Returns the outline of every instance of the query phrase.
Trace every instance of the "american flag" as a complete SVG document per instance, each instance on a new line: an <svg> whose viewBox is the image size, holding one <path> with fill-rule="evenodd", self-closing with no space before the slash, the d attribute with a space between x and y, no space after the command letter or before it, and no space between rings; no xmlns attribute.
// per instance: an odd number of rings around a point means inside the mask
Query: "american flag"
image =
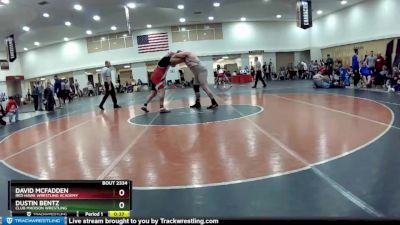
<svg viewBox="0 0 400 225"><path fill-rule="evenodd" d="M143 35L137 36L138 49L139 53L144 53L162 51L168 51L169 49L168 33L156 33L155 34Z"/></svg>

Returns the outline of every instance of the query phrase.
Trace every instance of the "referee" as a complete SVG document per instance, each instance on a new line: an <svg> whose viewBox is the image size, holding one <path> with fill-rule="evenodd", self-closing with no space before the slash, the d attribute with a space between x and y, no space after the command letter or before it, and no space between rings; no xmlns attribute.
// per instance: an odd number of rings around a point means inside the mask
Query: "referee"
<svg viewBox="0 0 400 225"><path fill-rule="evenodd" d="M105 94L99 106L100 110L104 110L103 106L109 95L111 95L114 104L114 108L122 108L117 104L117 100L115 90L113 84L111 80L111 71L110 66L111 68L111 64L109 61L105 61L105 67L102 68L101 73L102 78L104 83L105 93Z"/></svg>
<svg viewBox="0 0 400 225"><path fill-rule="evenodd" d="M264 89L267 86L263 78L262 77L262 67L260 61L259 62L258 57L255 57L255 64L256 76L254 86L251 88L257 88L257 84L260 79L263 84Z"/></svg>

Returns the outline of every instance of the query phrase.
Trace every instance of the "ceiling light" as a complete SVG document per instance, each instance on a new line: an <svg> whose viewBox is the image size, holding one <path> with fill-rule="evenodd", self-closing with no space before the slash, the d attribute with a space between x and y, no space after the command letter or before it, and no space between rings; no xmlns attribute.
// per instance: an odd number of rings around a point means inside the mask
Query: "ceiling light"
<svg viewBox="0 0 400 225"><path fill-rule="evenodd" d="M104 41L107 39L105 37L101 37L101 40Z"/></svg>
<svg viewBox="0 0 400 225"><path fill-rule="evenodd" d="M347 4L347 1L343 0L341 2L342 6L343 5Z"/></svg>
<svg viewBox="0 0 400 225"><path fill-rule="evenodd" d="M152 28L152 25L151 24L147 24L146 28L147 27L148 28Z"/></svg>
<svg viewBox="0 0 400 225"><path fill-rule="evenodd" d="M132 9L136 8L136 4L134 3L128 3L127 6Z"/></svg>
<svg viewBox="0 0 400 225"><path fill-rule="evenodd" d="M101 17L97 15L94 15L93 18L95 21L100 21Z"/></svg>
<svg viewBox="0 0 400 225"><path fill-rule="evenodd" d="M51 16L47 13L43 13L43 17L48 18Z"/></svg>
<svg viewBox="0 0 400 225"><path fill-rule="evenodd" d="M40 46L40 43L38 42L34 42L35 47L36 46Z"/></svg>
<svg viewBox="0 0 400 225"><path fill-rule="evenodd" d="M101 72L101 69L96 69L96 72ZM91 74L90 72L89 74Z"/></svg>
<svg viewBox="0 0 400 225"><path fill-rule="evenodd" d="M240 20L242 21L246 21L247 20L246 17L241 17Z"/></svg>
<svg viewBox="0 0 400 225"><path fill-rule="evenodd" d="M129 35L125 34L124 33L123 37L127 37Z"/></svg>
<svg viewBox="0 0 400 225"><path fill-rule="evenodd" d="M115 31L116 29L117 31L117 27L115 26L111 26L111 30Z"/></svg>
<svg viewBox="0 0 400 225"><path fill-rule="evenodd" d="M22 49L25 51L26 51L30 50L27 48Z"/></svg>
<svg viewBox="0 0 400 225"><path fill-rule="evenodd" d="M218 2L214 2L213 5L215 7L219 7L220 5L220 3Z"/></svg>
<svg viewBox="0 0 400 225"><path fill-rule="evenodd" d="M281 17L282 19L282 15L278 14L277 16L276 14L276 18L280 19Z"/></svg>
<svg viewBox="0 0 400 225"><path fill-rule="evenodd" d="M8 0L1 0L1 2L5 4L9 4L10 1Z"/></svg>
<svg viewBox="0 0 400 225"><path fill-rule="evenodd" d="M87 30L86 33L88 35L92 35L94 33L90 30Z"/></svg>
<svg viewBox="0 0 400 225"><path fill-rule="evenodd" d="M75 10L80 11L84 8L80 5L78 4L75 4L74 7Z"/></svg>
<svg viewBox="0 0 400 225"><path fill-rule="evenodd" d="M130 65L125 65L124 68L130 68Z"/></svg>
<svg viewBox="0 0 400 225"><path fill-rule="evenodd" d="M215 19L214 18L213 16L209 16L208 19L209 20L211 21Z"/></svg>
<svg viewBox="0 0 400 225"><path fill-rule="evenodd" d="M66 26L71 26L71 22L67 21L65 23Z"/></svg>
<svg viewBox="0 0 400 225"><path fill-rule="evenodd" d="M28 32L29 30L30 32L30 27L26 26L23 26L22 30L23 28L23 30Z"/></svg>
<svg viewBox="0 0 400 225"><path fill-rule="evenodd" d="M187 28L183 27L182 26L181 31L186 31L186 29Z"/></svg>
<svg viewBox="0 0 400 225"><path fill-rule="evenodd" d="M186 19L185 18L181 18L178 20L182 23L186 22Z"/></svg>
<svg viewBox="0 0 400 225"><path fill-rule="evenodd" d="M69 41L69 39L70 38L66 37L65 36L64 41Z"/></svg>
<svg viewBox="0 0 400 225"><path fill-rule="evenodd" d="M177 6L178 9L183 10L184 9L184 5L181 4Z"/></svg>
<svg viewBox="0 0 400 225"><path fill-rule="evenodd" d="M229 59L229 57L227 56L223 56L222 59Z"/></svg>
<svg viewBox="0 0 400 225"><path fill-rule="evenodd" d="M323 13L323 11L322 10L318 10L317 13L319 15Z"/></svg>

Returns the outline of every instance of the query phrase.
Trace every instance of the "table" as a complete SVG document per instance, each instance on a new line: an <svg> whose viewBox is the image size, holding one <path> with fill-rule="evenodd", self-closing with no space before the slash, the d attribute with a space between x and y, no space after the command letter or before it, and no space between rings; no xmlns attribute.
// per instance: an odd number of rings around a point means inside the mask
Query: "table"
<svg viewBox="0 0 400 225"><path fill-rule="evenodd" d="M253 81L252 77L251 75L239 74L240 75L232 76L231 77L231 82L237 84L245 83L249 83Z"/></svg>

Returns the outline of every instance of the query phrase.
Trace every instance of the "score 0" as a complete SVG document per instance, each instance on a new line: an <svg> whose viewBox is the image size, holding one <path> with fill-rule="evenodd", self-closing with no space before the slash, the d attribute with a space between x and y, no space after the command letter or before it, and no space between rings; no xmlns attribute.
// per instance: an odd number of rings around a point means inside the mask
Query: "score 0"
<svg viewBox="0 0 400 225"><path fill-rule="evenodd" d="M116 194L117 196L115 197L122 198L128 198L129 196L129 190L125 189L116 189L118 190Z"/></svg>
<svg viewBox="0 0 400 225"><path fill-rule="evenodd" d="M119 189L118 192L117 196L120 198L126 198L130 195L129 194L128 192L130 191L123 189ZM124 201L120 201L118 204L118 208L121 209L125 209L126 206Z"/></svg>

